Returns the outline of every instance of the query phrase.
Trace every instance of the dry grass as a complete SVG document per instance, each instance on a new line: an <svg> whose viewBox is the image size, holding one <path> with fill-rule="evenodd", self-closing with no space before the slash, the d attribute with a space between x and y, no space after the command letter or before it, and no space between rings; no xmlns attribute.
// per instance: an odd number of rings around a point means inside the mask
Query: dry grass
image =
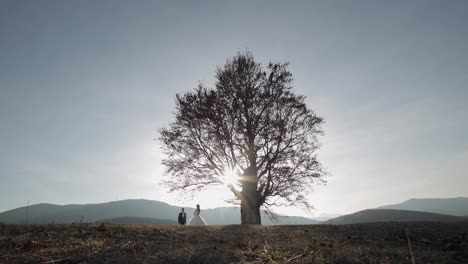
<svg viewBox="0 0 468 264"><path fill-rule="evenodd" d="M165 225L103 225L83 224L61 225L9 225L0 227L0 263L229 263L412 263L414 258L414 263L468 263L468 223L377 223L369 224L338 226L275 226L271 227L255 226L230 226L184 227ZM411 240L411 251L407 244Z"/></svg>

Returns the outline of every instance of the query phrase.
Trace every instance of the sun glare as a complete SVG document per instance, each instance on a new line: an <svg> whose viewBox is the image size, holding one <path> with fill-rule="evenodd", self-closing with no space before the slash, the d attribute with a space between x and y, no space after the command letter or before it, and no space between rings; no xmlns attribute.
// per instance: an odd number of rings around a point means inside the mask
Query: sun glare
<svg viewBox="0 0 468 264"><path fill-rule="evenodd" d="M230 185L235 186L239 183L239 177L234 169L226 169L224 172L223 176L222 174L222 179L225 185L228 186Z"/></svg>

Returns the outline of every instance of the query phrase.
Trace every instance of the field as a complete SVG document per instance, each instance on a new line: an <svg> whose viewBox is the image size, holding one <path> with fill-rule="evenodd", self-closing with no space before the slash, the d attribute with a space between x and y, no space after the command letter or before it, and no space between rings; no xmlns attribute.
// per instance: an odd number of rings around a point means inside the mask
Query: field
<svg viewBox="0 0 468 264"><path fill-rule="evenodd" d="M0 263L167 263L394 263L468 263L468 222L462 223L379 223L336 226L326 225L294 226L233 226L183 227L171 225L128 225L94 224L42 225L0 225Z"/></svg>

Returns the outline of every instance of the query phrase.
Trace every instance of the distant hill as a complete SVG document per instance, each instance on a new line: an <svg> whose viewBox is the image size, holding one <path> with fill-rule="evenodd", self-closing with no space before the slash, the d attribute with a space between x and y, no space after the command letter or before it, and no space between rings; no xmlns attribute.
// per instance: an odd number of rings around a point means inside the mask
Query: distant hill
<svg viewBox="0 0 468 264"><path fill-rule="evenodd" d="M459 216L464 216L468 215L468 198L464 197L459 197L457 198L441 198L419 199L411 199L398 204L395 204L378 207L377 209L392 209L407 210L436 213Z"/></svg>
<svg viewBox="0 0 468 264"><path fill-rule="evenodd" d="M424 212L412 211L405 210L383 209L369 209L361 211L355 213L338 217L324 222L326 224L338 224L336 225L345 224L370 223L371 222L401 222L424 221L445 222L449 222L466 221L466 219L462 217Z"/></svg>
<svg viewBox="0 0 468 264"><path fill-rule="evenodd" d="M0 222L11 224L24 224L28 215L28 223L38 224L47 223L93 222L108 219L112 219L125 217L134 218L149 218L176 221L180 207L157 201L136 199L96 204L85 204L81 205L77 204L65 205L43 204L30 205L29 208L23 207L0 213ZM240 211L239 207L221 207L219 208L202 210L202 215L209 225L219 225L240 224ZM279 222L274 222L270 219L262 211L262 224L267 225L280 224L284 225L293 224L316 224L320 222L305 217L286 216L279 217ZM185 208L189 220L195 208Z"/></svg>

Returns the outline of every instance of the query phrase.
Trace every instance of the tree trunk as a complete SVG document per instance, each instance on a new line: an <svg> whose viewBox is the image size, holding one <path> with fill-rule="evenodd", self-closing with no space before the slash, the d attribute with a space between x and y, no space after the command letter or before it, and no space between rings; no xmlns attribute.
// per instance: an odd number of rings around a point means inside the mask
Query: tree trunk
<svg viewBox="0 0 468 264"><path fill-rule="evenodd" d="M242 188L241 197L242 195L241 204L241 224L245 225L248 224L259 225L261 224L260 207L258 203L257 196L257 178L254 169L247 169L244 174L242 182Z"/></svg>
<svg viewBox="0 0 468 264"><path fill-rule="evenodd" d="M252 224L253 225L261 225L261 220L260 211L258 206L252 207L245 202L241 202L241 224L244 225Z"/></svg>

